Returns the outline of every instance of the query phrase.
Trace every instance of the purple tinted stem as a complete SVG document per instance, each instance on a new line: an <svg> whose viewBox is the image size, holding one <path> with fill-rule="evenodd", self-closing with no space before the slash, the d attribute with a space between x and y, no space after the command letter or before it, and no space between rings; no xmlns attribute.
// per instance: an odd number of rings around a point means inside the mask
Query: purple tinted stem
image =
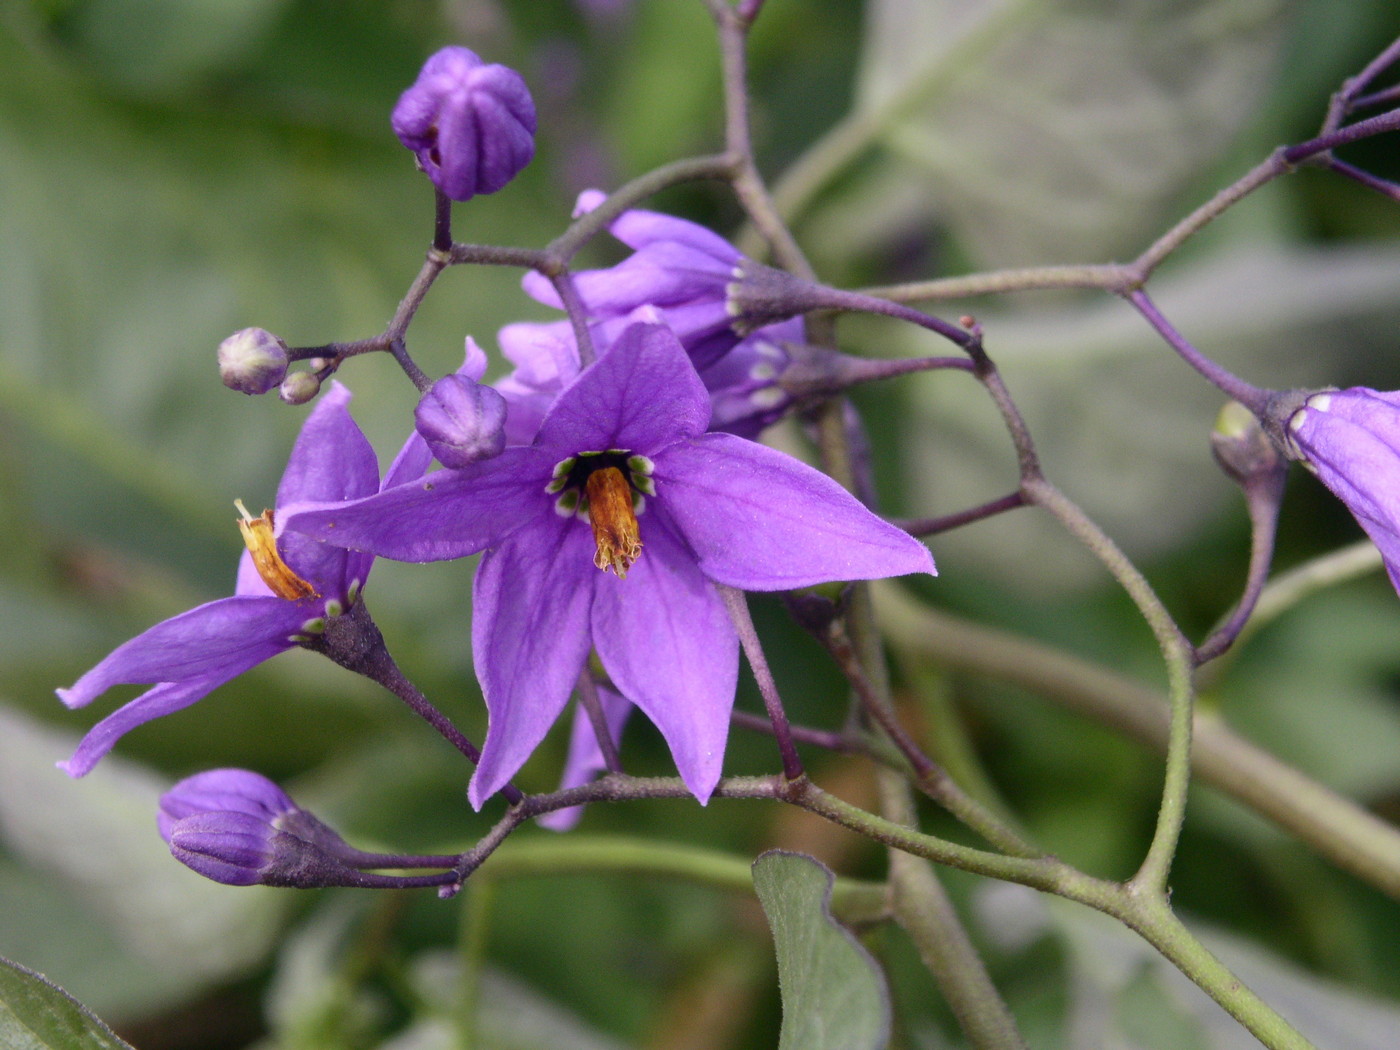
<svg viewBox="0 0 1400 1050"><path fill-rule="evenodd" d="M609 730L598 694L597 686L587 668L580 674L578 686L580 701L595 734L606 769L614 774L624 772L616 744Z"/></svg>
<svg viewBox="0 0 1400 1050"><path fill-rule="evenodd" d="M747 607L746 598L743 592L727 586L716 584L717 588L733 622L764 701L782 757L785 777L790 781L802 777L804 770L775 682L768 665Z"/></svg>
<svg viewBox="0 0 1400 1050"><path fill-rule="evenodd" d="M1139 288L1128 293L1127 298L1173 349L1194 369L1229 396L1244 405L1256 415L1260 415L1266 407L1268 392L1244 381L1202 354L1164 317L1143 289Z"/></svg>

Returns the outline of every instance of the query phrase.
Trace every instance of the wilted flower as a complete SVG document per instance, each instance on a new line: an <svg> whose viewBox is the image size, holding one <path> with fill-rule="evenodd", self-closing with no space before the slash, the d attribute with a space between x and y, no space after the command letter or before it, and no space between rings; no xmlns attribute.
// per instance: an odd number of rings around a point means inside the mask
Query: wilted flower
<svg viewBox="0 0 1400 1050"><path fill-rule="evenodd" d="M488 63L464 47L446 47L428 58L414 84L402 94L391 115L392 128L405 146L416 154L419 164L443 195L462 202L476 195L493 193L504 187L534 157L535 106L522 76L507 67Z"/></svg>
<svg viewBox="0 0 1400 1050"><path fill-rule="evenodd" d="M154 683L154 687L107 716L88 732L71 758L59 766L75 778L86 774L126 731L189 706L229 680L325 629L326 619L343 614L355 603L374 559L369 555L330 548L301 535L276 532L276 518L267 513L241 522L250 543L239 564L235 595L207 603L163 622L117 648L59 696L68 707L85 706L116 684ZM278 508L295 502L356 499L379 491L379 471L375 453L348 413L350 391L336 382L305 422L292 451L278 491ZM395 485L421 476L430 460L423 441L414 435L391 467L384 484Z"/></svg>
<svg viewBox="0 0 1400 1050"><path fill-rule="evenodd" d="M707 800L718 781L737 676L738 639L715 584L750 590L783 590L833 580L866 579L934 570L924 546L874 515L831 479L788 456L728 434L708 433L710 398L674 334L662 325L634 324L557 398L531 446L508 447L501 456L341 506L293 509L285 525L331 543L413 562L453 559L484 551L474 582L473 651L491 722L468 798L478 807L520 767L561 712L592 648L618 691L644 711L666 738L681 775L697 798Z"/></svg>
<svg viewBox="0 0 1400 1050"><path fill-rule="evenodd" d="M1400 590L1400 392L1380 392L1356 386L1345 390L1324 390L1310 394L1281 421L1288 446L1349 509L1380 550L1392 583Z"/></svg>

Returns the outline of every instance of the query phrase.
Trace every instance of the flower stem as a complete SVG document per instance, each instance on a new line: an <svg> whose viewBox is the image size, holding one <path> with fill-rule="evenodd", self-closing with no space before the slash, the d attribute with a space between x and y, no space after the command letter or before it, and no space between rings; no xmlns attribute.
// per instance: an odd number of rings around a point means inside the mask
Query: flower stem
<svg viewBox="0 0 1400 1050"><path fill-rule="evenodd" d="M923 753L899 722L896 714L886 697L877 694L858 661L853 647L840 621L836 621L821 640L843 671L867 714L891 740L913 771L915 784L929 797L990 844L1010 855L1027 857L1044 856L1043 852L1028 843L979 802L961 790L944 769Z"/></svg>
<svg viewBox="0 0 1400 1050"><path fill-rule="evenodd" d="M720 584L715 584L734 625L765 704L782 759L784 774L789 781L803 776L804 769L774 680L748 610L746 596L739 590Z"/></svg>
<svg viewBox="0 0 1400 1050"><path fill-rule="evenodd" d="M891 906L896 920L910 936L927 968L933 973L970 1045L978 1050L1010 1050L1027 1047L1010 1012L996 988L935 871L927 861L900 850L889 851ZM882 809L890 816L912 827L916 816L903 779L888 769L877 773Z"/></svg>
<svg viewBox="0 0 1400 1050"><path fill-rule="evenodd" d="M1031 503L1047 510L1105 566L1135 603L1157 639L1168 673L1171 716L1166 759L1166 774L1156 827L1147 855L1133 882L1164 892L1184 817L1190 773L1194 697L1192 648L1152 588L1123 552L1067 497L1042 477L1022 485Z"/></svg>
<svg viewBox="0 0 1400 1050"><path fill-rule="evenodd" d="M1018 490L1007 495L980 505L949 515L921 519L893 520L893 524L915 536L926 537L955 529L1026 505L1026 497Z"/></svg>
<svg viewBox="0 0 1400 1050"><path fill-rule="evenodd" d="M321 653L343 667L371 679L398 697L475 765L480 761L480 750L406 678L391 655L362 598L346 614L329 619L325 632L306 643L305 647ZM500 792L513 804L524 798L518 788L508 783Z"/></svg>
<svg viewBox="0 0 1400 1050"><path fill-rule="evenodd" d="M1163 316L1143 289L1137 288L1128 293L1126 298L1158 332L1169 345L1195 370L1230 397L1242 404L1257 416L1264 413L1270 392L1248 383L1228 371L1200 352Z"/></svg>
<svg viewBox="0 0 1400 1050"><path fill-rule="evenodd" d="M609 729L599 698L597 686L590 672L585 668L580 674L577 688L581 704L594 732L607 771L614 773L624 772L616 744Z"/></svg>
<svg viewBox="0 0 1400 1050"><path fill-rule="evenodd" d="M1251 522L1251 553L1244 590L1238 603L1226 621L1219 626L1195 650L1195 662L1198 667L1220 656L1234 644L1252 615L1266 584L1272 561L1286 471L1282 467L1266 476L1246 484L1244 493Z"/></svg>

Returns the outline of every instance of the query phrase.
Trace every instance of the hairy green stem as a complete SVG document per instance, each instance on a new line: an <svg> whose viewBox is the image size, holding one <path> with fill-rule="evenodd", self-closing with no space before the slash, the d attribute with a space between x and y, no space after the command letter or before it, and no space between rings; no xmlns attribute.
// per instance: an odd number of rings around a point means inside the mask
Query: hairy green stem
<svg viewBox="0 0 1400 1050"><path fill-rule="evenodd" d="M1041 643L955 617L915 603L892 584L877 584L873 590L887 635L896 646L931 657L949 669L976 673L1020 686L1086 718L1112 728L1159 752L1167 750L1171 709L1162 694L1133 680ZM1293 834L1325 858L1400 901L1400 830L1234 733L1217 715L1196 713L1191 761L1197 777Z"/></svg>
<svg viewBox="0 0 1400 1050"><path fill-rule="evenodd" d="M889 881L891 906L895 919L909 935L927 968L935 975L953 1013L972 1046L978 1050L1014 1050L1027 1046L935 871L928 862L900 850L889 851ZM876 773L883 812L894 819L913 827L916 815L905 780L893 771L884 768Z"/></svg>
<svg viewBox="0 0 1400 1050"><path fill-rule="evenodd" d="M1123 552L1082 511L1049 482L1040 477L1022 485L1030 502L1049 511L1061 524L1098 558L1130 596L1155 635L1167 667L1171 713L1164 784L1156 827L1148 852L1134 880L1137 885L1165 894L1171 864L1184 820L1190 774L1194 695L1194 650L1151 587Z"/></svg>
<svg viewBox="0 0 1400 1050"><path fill-rule="evenodd" d="M589 873L602 873L675 879L728 892L748 894L753 890L752 859L677 842L659 842L649 839L571 834L567 836L534 836L513 840L502 847L474 879L509 880L523 877ZM884 885L837 876L832 893L832 911L845 922L856 924L872 922L887 917L888 910Z"/></svg>

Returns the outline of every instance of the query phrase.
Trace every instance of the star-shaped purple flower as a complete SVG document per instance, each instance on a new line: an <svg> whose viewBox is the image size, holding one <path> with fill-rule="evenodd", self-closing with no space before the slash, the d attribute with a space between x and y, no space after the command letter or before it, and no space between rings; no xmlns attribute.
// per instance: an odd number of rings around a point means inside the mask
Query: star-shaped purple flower
<svg viewBox="0 0 1400 1050"><path fill-rule="evenodd" d="M1400 591L1400 392L1384 392L1358 387L1344 390L1326 390L1313 393L1287 418L1285 435L1293 451L1348 508L1379 549L1393 585Z"/></svg>
<svg viewBox="0 0 1400 1050"><path fill-rule="evenodd" d="M560 713L592 649L616 688L655 723L667 741L681 776L699 800L707 800L719 779L737 675L739 641L714 584L759 591L798 588L822 582L935 571L925 546L873 514L830 478L779 452L728 434L708 433L709 395L675 335L663 325L635 323L557 398L532 445L509 447L498 457L457 470L445 470L345 506L288 508L285 526L339 545L405 561L426 562L485 552L474 582L473 651L490 725L468 798L478 808L519 769Z"/></svg>
<svg viewBox="0 0 1400 1050"><path fill-rule="evenodd" d="M194 704L223 683L297 644L299 639L324 628L326 618L342 614L354 604L371 568L372 555L328 547L294 532L276 539L276 553L305 597L279 597L260 576L248 551L240 561L235 596L209 602L165 621L120 646L58 696L68 707L83 707L117 684L155 683L154 687L97 723L82 740L72 758L58 765L73 777L84 776L130 729ZM336 382L308 417L293 448L278 491L277 507L296 502L357 499L379 491L379 469L374 451L349 414L350 391ZM412 436L385 478L386 487L422 476L432 458L421 438Z"/></svg>

